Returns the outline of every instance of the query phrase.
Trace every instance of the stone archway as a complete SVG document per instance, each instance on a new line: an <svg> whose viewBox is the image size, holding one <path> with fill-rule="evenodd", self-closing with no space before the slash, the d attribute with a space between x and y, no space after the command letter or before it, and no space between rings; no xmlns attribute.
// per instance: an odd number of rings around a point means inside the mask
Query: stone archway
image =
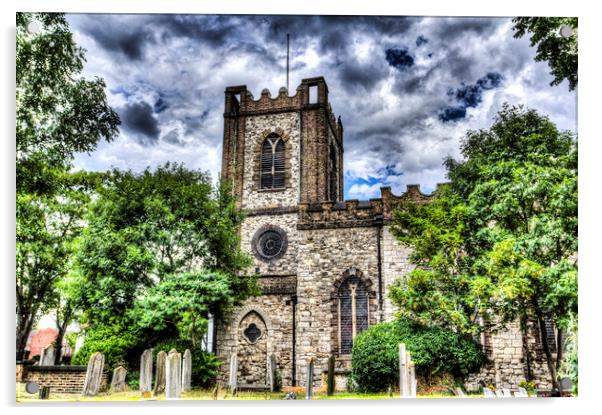
<svg viewBox="0 0 602 415"><path fill-rule="evenodd" d="M237 378L239 386L264 386L268 384L268 357L271 350L270 333L271 335L271 324L259 310L253 309L240 310L238 322L235 326L236 334L236 342L238 365L238 371Z"/></svg>

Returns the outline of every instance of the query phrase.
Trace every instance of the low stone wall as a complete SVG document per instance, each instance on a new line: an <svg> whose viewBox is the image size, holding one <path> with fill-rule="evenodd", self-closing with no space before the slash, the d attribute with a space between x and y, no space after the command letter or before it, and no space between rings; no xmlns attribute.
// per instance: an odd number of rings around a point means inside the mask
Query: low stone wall
<svg viewBox="0 0 602 415"><path fill-rule="evenodd" d="M50 393L81 393L82 391L86 375L87 366L27 366L22 368L21 373L21 382L35 382L42 386L50 386ZM101 391L107 389L108 381L108 374L104 372L101 382Z"/></svg>

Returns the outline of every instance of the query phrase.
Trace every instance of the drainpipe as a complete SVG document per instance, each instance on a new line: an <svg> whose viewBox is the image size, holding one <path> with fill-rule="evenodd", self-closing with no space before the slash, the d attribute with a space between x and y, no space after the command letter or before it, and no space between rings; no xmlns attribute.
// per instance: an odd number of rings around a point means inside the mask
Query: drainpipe
<svg viewBox="0 0 602 415"><path fill-rule="evenodd" d="M291 295L292 315L292 386L296 386L296 313L297 295Z"/></svg>
<svg viewBox="0 0 602 415"><path fill-rule="evenodd" d="M381 234L383 227L383 214L379 214L374 216L373 221L373 225L376 226L376 234L377 256L378 285L378 301L379 317L380 321L383 321L383 297L382 274L382 265L381 242Z"/></svg>

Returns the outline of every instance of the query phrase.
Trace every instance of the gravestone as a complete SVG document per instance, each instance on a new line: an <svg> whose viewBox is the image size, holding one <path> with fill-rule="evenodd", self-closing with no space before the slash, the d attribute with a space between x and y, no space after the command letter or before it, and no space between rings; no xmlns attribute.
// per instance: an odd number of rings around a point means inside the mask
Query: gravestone
<svg viewBox="0 0 602 415"><path fill-rule="evenodd" d="M127 372L125 368L120 366L114 370L112 379L111 384L111 392L122 392L126 390L126 383L125 381Z"/></svg>
<svg viewBox="0 0 602 415"><path fill-rule="evenodd" d="M53 345L51 344L42 350L40 357L39 364L41 366L51 366L55 364L55 361L56 351Z"/></svg>
<svg viewBox="0 0 602 415"><path fill-rule="evenodd" d="M509 389L505 388L503 388L502 391L502 397L512 397L512 395Z"/></svg>
<svg viewBox="0 0 602 415"><path fill-rule="evenodd" d="M172 349L166 357L166 380L165 393L166 399L179 399L181 395L182 377L182 363L181 354L174 349Z"/></svg>
<svg viewBox="0 0 602 415"><path fill-rule="evenodd" d="M310 358L308 362L307 369L307 377L306 396L306 400L311 400L313 397L313 381L314 363L314 359Z"/></svg>
<svg viewBox="0 0 602 415"><path fill-rule="evenodd" d="M156 395L165 392L165 384L166 380L165 373L165 363L167 354L163 351L157 352L156 363L155 379L154 394Z"/></svg>
<svg viewBox="0 0 602 415"><path fill-rule="evenodd" d="M410 361L409 366L409 380L410 392L410 396L416 398L417 382L415 374L415 366L414 362L410 360L410 356L408 353L408 360Z"/></svg>
<svg viewBox="0 0 602 415"><path fill-rule="evenodd" d="M152 388L152 369L153 365L152 358L152 349L145 349L141 356L140 373L140 380L139 384L140 392L144 395L151 392Z"/></svg>
<svg viewBox="0 0 602 415"><path fill-rule="evenodd" d="M182 365L182 391L186 392L191 390L191 381L192 359L190 349L186 349L184 353Z"/></svg>
<svg viewBox="0 0 602 415"><path fill-rule="evenodd" d="M399 347L399 377L400 397L412 397L412 389L413 379L411 379L411 372L410 368L412 364L411 359L410 353L406 351L405 344L400 342Z"/></svg>
<svg viewBox="0 0 602 415"><path fill-rule="evenodd" d="M82 395L87 396L93 396L97 395L99 391L103 373L104 365L104 356L100 352L96 352L90 357L87 369L83 388Z"/></svg>
<svg viewBox="0 0 602 415"><path fill-rule="evenodd" d="M236 353L231 354L230 363L229 376L228 383L228 387L232 393L235 391L237 387L237 357Z"/></svg>

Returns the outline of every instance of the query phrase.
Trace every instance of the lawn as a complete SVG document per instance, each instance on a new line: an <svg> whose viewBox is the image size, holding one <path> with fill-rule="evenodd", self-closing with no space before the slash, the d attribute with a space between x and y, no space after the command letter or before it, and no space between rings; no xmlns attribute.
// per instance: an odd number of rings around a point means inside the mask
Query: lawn
<svg viewBox="0 0 602 415"><path fill-rule="evenodd" d="M94 397L83 397L78 394L69 394L53 393L51 392L49 401L58 402L99 402L122 401L161 401L166 399L164 394L154 397L146 399L142 398L139 391L132 391L113 393L101 393ZM281 400L285 397L285 392L252 392L242 391L237 393L235 397L223 390L218 391L217 400ZM337 392L332 397L323 392L317 392L313 395L315 400L366 399L399 399L399 395L394 393L392 397L387 393L371 393ZM199 389L194 389L189 392L182 393L181 400L214 400L213 394L211 390ZM28 394L25 390L25 384L21 383L17 383L17 387L16 402L42 402L38 398L37 394ZM417 398L452 398L455 396L443 395L424 395ZM297 400L305 400L305 395L297 393Z"/></svg>

